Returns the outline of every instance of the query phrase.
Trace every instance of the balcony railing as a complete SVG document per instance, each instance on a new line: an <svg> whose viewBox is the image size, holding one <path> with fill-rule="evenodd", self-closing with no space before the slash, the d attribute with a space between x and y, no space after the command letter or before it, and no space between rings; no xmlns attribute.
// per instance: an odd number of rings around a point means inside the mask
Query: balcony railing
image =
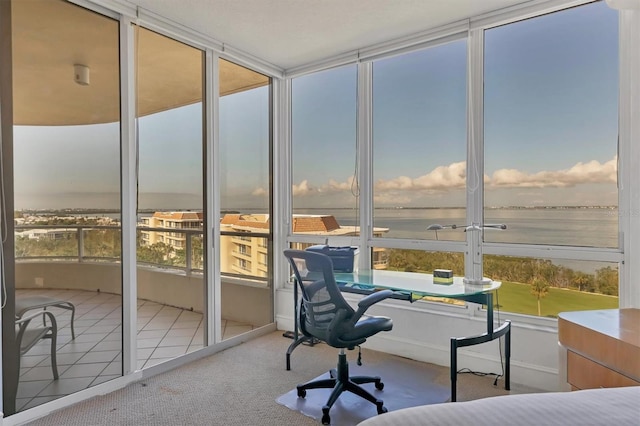
<svg viewBox="0 0 640 426"><path fill-rule="evenodd" d="M21 261L44 260L52 261L101 262L120 262L121 250L121 227L116 225L16 225L16 260ZM184 247L173 247L168 243L169 239L161 238L168 249L173 249L173 256L169 250L161 261L153 261L141 258L138 252L138 263L157 268L181 270L188 275L203 273L202 229L184 229L138 226L138 250L150 246L150 235L156 231L160 237L170 234L174 235L179 234L184 235ZM268 280L264 277L246 274L251 269L245 269L240 274L235 271L220 271L223 276L257 281L266 284ZM240 238L244 241L249 241L253 238L260 238L263 245L268 245L268 238L263 234L252 234L233 232L221 232L222 237ZM43 230L48 231L29 234L29 230ZM101 234L97 237L91 237L96 232ZM247 253L239 253L246 257L251 255Z"/></svg>

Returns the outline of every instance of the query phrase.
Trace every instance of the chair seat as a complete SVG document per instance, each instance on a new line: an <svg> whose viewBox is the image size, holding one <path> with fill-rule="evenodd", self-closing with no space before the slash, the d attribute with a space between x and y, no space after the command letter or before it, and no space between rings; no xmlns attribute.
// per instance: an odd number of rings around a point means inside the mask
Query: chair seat
<svg viewBox="0 0 640 426"><path fill-rule="evenodd" d="M25 330L22 337L20 349L21 355L26 353L45 336L50 332L49 326L44 328L29 328Z"/></svg>
<svg viewBox="0 0 640 426"><path fill-rule="evenodd" d="M341 338L345 340L357 340L369 337L381 331L390 331L393 327L392 319L388 317L378 316L367 316L358 321L355 325L352 331L345 333Z"/></svg>
<svg viewBox="0 0 640 426"><path fill-rule="evenodd" d="M41 309L45 310L49 307L55 307L72 311L71 312L71 319L70 326L72 335L72 339L75 339L74 319L75 315L75 305L67 300L60 299L47 296L35 295L35 296L16 297L15 304L15 313L16 317L21 318L30 310Z"/></svg>

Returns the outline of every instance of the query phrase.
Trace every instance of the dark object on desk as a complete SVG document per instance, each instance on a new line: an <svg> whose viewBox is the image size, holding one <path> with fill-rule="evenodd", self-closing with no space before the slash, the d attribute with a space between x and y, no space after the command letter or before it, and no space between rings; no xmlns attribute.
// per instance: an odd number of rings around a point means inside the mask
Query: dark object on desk
<svg viewBox="0 0 640 426"><path fill-rule="evenodd" d="M339 272L352 272L357 269L358 262L359 250L357 247L352 247L348 246L342 247L334 247L326 245L315 245L307 247L306 251L310 251L324 254L331 258L333 265L333 270Z"/></svg>
<svg viewBox="0 0 640 426"><path fill-rule="evenodd" d="M331 378L314 381L297 386L298 397L305 398L307 389L330 388L334 389L322 410L322 424L330 424L329 410L344 390L351 392L375 404L379 415L388 411L381 401L359 385L367 383L374 383L376 388L380 390L384 387L380 377L349 376L349 370L345 349L353 349L366 341L367 338L380 332L392 330L393 323L389 317L362 317L366 310L372 305L393 295L390 289L376 292L360 300L357 312L345 301L336 283L333 271L333 264L329 256L313 251L285 250L284 253L292 267L296 281L302 293L298 324L304 336L318 339L333 347L340 349L337 368L330 371Z"/></svg>
<svg viewBox="0 0 640 426"><path fill-rule="evenodd" d="M57 323L54 315L48 311L41 311L22 318L16 318L16 345L19 349L18 366L18 372L20 368L20 362L21 356L25 354L42 339L51 339L51 363L54 380L58 380L58 376L56 356L57 330ZM32 320L40 315L48 317L48 325L44 325L40 327L31 324Z"/></svg>
<svg viewBox="0 0 640 426"><path fill-rule="evenodd" d="M453 274L452 270L439 269L435 269L433 272L433 280L434 284L453 284Z"/></svg>
<svg viewBox="0 0 640 426"><path fill-rule="evenodd" d="M46 296L27 296L23 297L17 297L15 303L16 318L22 318L26 312L36 309L40 309L44 311L49 307L57 307L62 309L71 310L71 320L70 324L72 336L72 339L75 339L74 323L75 307L71 302ZM46 317L43 313L43 324L46 324Z"/></svg>

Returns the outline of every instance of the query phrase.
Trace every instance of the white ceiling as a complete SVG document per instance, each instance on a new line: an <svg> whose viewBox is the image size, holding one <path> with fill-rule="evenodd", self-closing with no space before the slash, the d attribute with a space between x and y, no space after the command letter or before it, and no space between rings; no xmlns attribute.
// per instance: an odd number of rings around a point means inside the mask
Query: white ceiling
<svg viewBox="0 0 640 426"><path fill-rule="evenodd" d="M155 13L259 58L285 70L383 42L410 35L442 25L520 3L524 3L529 0L125 0L144 9Z"/></svg>

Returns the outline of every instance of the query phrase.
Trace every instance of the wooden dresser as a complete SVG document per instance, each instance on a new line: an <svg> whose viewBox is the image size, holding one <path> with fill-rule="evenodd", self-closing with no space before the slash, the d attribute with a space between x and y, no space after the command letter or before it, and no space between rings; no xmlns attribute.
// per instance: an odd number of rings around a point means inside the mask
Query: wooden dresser
<svg viewBox="0 0 640 426"><path fill-rule="evenodd" d="M612 309L604 310L566 312L559 314L558 325L558 334L561 351L561 376L565 376L572 390L607 387L640 386L640 309Z"/></svg>

